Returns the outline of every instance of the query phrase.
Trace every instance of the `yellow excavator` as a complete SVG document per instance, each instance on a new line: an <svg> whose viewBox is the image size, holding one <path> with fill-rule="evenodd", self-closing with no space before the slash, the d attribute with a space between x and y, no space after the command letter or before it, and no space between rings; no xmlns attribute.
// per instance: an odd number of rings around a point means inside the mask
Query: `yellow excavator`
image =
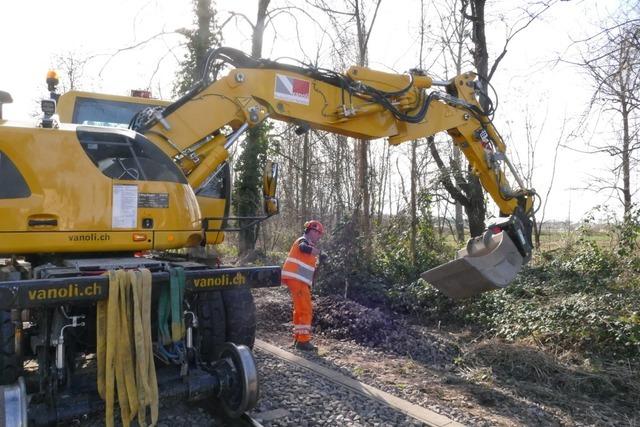
<svg viewBox="0 0 640 427"><path fill-rule="evenodd" d="M55 75L47 76L52 98L42 100L43 116L36 125L2 120L1 105L12 100L6 92L0 92L0 351L0 413L14 425L46 425L68 421L95 410L101 403L93 382L79 386L78 356L100 351L100 324L96 325L96 309L114 293L114 282L108 272L146 270L152 284L151 313L153 352L159 372L157 382L161 391L188 396L210 391L227 413L237 416L254 407L258 397L258 380L250 349L255 336L255 311L250 291L252 287L280 285L280 267L230 267L191 258L185 249L221 243L234 218L229 215L230 181L229 149L247 129L269 118L295 124L300 133L312 128L368 140L384 138L392 145L446 131L468 160L480 182L500 209L501 217L483 235L472 238L455 260L423 273L422 277L450 297L462 298L507 286L530 257L534 191L526 188L506 155L506 145L478 101L481 91L475 74L469 72L441 82L416 69L408 74L392 74L354 66L344 73L253 58L230 47L211 50L202 78L184 96L172 103L152 99L73 92L57 95ZM276 194L277 166L269 162L264 172L264 215L242 219L245 224L259 222L279 212ZM169 318L182 326L182 333L167 347L160 338ZM233 66L223 78L211 78L220 65ZM23 360L36 360L37 372L23 370Z"/></svg>

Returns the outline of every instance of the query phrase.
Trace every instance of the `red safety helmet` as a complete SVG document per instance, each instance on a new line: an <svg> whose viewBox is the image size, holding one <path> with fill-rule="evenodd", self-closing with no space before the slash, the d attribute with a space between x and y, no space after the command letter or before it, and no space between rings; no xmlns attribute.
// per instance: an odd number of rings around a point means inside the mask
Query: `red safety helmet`
<svg viewBox="0 0 640 427"><path fill-rule="evenodd" d="M315 230L321 234L325 233L324 232L324 228L322 224L319 221L315 220L311 220L306 222L305 222L304 226L305 228L305 232L309 231L310 229Z"/></svg>

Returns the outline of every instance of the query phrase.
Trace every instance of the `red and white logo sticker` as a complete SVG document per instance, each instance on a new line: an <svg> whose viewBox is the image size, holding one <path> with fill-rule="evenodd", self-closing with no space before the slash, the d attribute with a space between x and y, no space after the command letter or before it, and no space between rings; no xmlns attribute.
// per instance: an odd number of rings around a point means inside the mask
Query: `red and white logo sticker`
<svg viewBox="0 0 640 427"><path fill-rule="evenodd" d="M275 81L275 91L274 98L292 102L307 105L309 104L310 88L310 82L306 80L290 77L284 75L276 74Z"/></svg>

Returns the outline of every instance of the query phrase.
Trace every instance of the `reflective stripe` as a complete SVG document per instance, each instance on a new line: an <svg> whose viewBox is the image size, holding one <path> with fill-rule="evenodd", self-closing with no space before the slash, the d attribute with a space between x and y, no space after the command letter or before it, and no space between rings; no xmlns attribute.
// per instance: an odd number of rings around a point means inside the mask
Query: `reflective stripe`
<svg viewBox="0 0 640 427"><path fill-rule="evenodd" d="M293 279L299 280L311 286L313 281L301 275L284 270L280 273L282 277L289 277Z"/></svg>
<svg viewBox="0 0 640 427"><path fill-rule="evenodd" d="M294 242L284 263L282 270L282 279L292 279L303 283L309 286L313 285L314 274L317 260L315 256L309 253L305 253L300 249L299 245L302 240L304 240L304 237L300 237Z"/></svg>
<svg viewBox="0 0 640 427"><path fill-rule="evenodd" d="M315 268L310 266L303 262L294 258L289 257L285 262L284 266L284 270L288 272L293 274L297 274L304 277L308 280L313 281L314 276Z"/></svg>
<svg viewBox="0 0 640 427"><path fill-rule="evenodd" d="M314 272L309 270L304 267L298 267L296 273L310 280L313 280L314 274Z"/></svg>
<svg viewBox="0 0 640 427"><path fill-rule="evenodd" d="M299 333L301 332L304 333L308 333L312 331L311 325L294 325L293 328L294 334L295 332Z"/></svg>
<svg viewBox="0 0 640 427"><path fill-rule="evenodd" d="M285 262L291 262L308 269L312 271L312 272L315 271L315 267L301 261L295 258L289 257L288 257Z"/></svg>

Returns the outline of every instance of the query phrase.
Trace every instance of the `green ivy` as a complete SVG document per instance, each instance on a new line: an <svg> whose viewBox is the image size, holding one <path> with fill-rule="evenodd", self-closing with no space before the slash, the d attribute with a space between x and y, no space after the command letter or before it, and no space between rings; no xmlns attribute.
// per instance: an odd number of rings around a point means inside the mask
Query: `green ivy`
<svg viewBox="0 0 640 427"><path fill-rule="evenodd" d="M176 75L176 79L173 90L175 95L182 95L188 91L196 82L202 78L203 72L203 68L207 58L207 53L209 50L220 46L222 42L222 35L221 30L217 22L217 14L216 9L212 6L210 1L193 0L193 9L195 16L195 28L183 28L176 31L186 37L186 49L183 60L179 64L180 68Z"/></svg>
<svg viewBox="0 0 640 427"><path fill-rule="evenodd" d="M271 128L267 123L248 129L246 140L243 144L243 150L235 164L234 168L238 174L234 184L233 201L233 208L238 217L250 217L259 215L262 198L262 175L269 143L268 133ZM257 226L252 226L242 230L239 235L240 244L239 251L242 255L254 247L257 236ZM249 221L240 221L240 225L246 225Z"/></svg>
<svg viewBox="0 0 640 427"><path fill-rule="evenodd" d="M504 289L483 294L475 298L455 301L445 297L422 280L412 281L395 286L388 292L393 309L416 314L425 320L462 324L483 330L487 334L511 340L528 338L547 345L597 355L607 359L640 361L640 271L636 268L640 263L640 254L636 251L620 257L619 245L606 249L586 240L580 240L574 244L540 257L536 266L525 268L511 285Z"/></svg>
<svg viewBox="0 0 640 427"><path fill-rule="evenodd" d="M417 218L416 229L416 258L414 264L411 255L411 219L409 215L402 213L398 214L378 231L374 246L372 269L375 274L385 278L389 282L396 284L411 283L418 279L420 273L449 260L453 255L453 250L445 245L443 240L434 230L432 218L429 210L430 200L425 198L419 198L419 210L423 213Z"/></svg>

